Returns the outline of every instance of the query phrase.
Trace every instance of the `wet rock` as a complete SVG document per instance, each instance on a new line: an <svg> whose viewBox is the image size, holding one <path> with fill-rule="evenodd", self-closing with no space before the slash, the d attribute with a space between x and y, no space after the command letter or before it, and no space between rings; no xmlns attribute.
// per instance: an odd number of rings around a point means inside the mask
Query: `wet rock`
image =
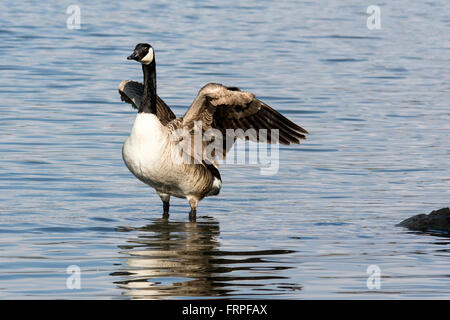
<svg viewBox="0 0 450 320"><path fill-rule="evenodd" d="M422 231L427 232L434 232L432 231L444 232L450 234L450 210L448 207L433 211L427 215L428 214L421 214L413 216L401 222L397 226L407 227L412 230Z"/></svg>

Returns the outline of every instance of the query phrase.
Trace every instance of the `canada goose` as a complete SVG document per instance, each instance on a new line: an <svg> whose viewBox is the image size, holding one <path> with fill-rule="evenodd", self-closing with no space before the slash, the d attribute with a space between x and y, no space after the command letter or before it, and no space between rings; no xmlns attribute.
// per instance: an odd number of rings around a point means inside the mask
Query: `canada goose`
<svg viewBox="0 0 450 320"><path fill-rule="evenodd" d="M258 130L265 129L268 134L265 140L257 135L243 137L250 140L272 143L278 142L274 135L273 142L269 129L278 129L279 142L284 145L299 144L301 139L305 139L308 132L285 117L258 99L251 93L243 91L235 87L227 87L220 84L210 83L202 87L183 117L176 118L172 111L156 94L156 66L154 49L149 43L139 43L127 59L141 62L144 76L144 83L125 80L117 87L122 99L139 110L130 135L126 140L122 149L123 158L127 167L138 179L154 188L163 202L163 216L168 218L170 196L188 199L191 209L189 214L190 220L195 220L198 202L205 197L219 194L222 183L215 159L217 154L213 153L210 158L200 159L194 147L189 156L196 161L189 163L174 160L180 158L175 132L181 128L191 134L201 125L200 129L203 134L209 129L216 129L225 137L230 138L229 129ZM237 138L242 136L234 134L231 137L231 144L220 144L223 157Z"/></svg>

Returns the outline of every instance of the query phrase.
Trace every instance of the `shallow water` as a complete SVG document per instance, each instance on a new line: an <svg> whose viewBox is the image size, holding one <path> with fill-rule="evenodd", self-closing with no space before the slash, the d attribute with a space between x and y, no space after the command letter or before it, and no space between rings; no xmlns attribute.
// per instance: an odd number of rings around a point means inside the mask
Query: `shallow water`
<svg viewBox="0 0 450 320"><path fill-rule="evenodd" d="M126 3L80 1L81 30L69 30L66 26L68 2L0 2L0 298L87 298L91 299L220 297L301 299L306 298L450 298L450 242L448 238L411 232L394 226L406 217L450 205L449 15L449 1L420 2L401 1L381 3L381 30L367 30L367 1L334 1L325 3L284 1L178 3L130 1ZM222 167L223 186L220 196L201 201L196 224L188 221L188 206L185 200L172 200L170 221L160 220L162 208L157 194L130 175L121 158L121 146L131 128L136 113L118 97L116 89L122 79L142 79L140 66L125 59L137 42L151 42L156 50L159 95L181 116L203 84L214 81L248 90L311 132L303 145L280 148L280 171L275 175L263 177L255 167L230 165ZM81 289L68 289L66 268L71 265L80 266ZM369 290L367 269L371 264L381 268L381 288Z"/></svg>

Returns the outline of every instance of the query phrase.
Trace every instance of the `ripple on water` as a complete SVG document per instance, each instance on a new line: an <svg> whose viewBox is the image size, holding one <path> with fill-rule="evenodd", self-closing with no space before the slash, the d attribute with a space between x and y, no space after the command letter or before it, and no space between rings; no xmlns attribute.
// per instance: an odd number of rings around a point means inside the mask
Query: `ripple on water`
<svg viewBox="0 0 450 320"><path fill-rule="evenodd" d="M187 2L149 3L147 9L156 14L150 20L139 2L132 0L124 7L105 1L82 4L82 29L67 30L64 18L67 4L46 0L30 11L24 3L0 5L0 201L0 299L23 298L221 298L433 298L450 298L448 264L450 240L438 233L425 235L394 226L409 216L448 206L450 195L448 84L448 64L443 30L448 29L447 2L441 0L428 3L405 1L387 2L380 8L389 15L380 30L367 30L365 8L341 1L328 1L326 8L319 2L283 2L261 1L243 4ZM158 93L181 116L205 83L216 82L245 89L311 132L301 146L280 146L278 173L264 177L257 166L221 165L223 187L219 196L200 202L197 224L187 222L189 206L184 199L172 199L170 221L160 220L162 205L157 194L130 175L121 158L121 148L136 115L130 106L121 102L116 89L122 79L142 80L142 71L138 64L125 60L136 43L146 40L154 45L158 62ZM381 290L367 290L367 266L376 265L382 270ZM67 267L74 264L81 268L82 289L67 290Z"/></svg>

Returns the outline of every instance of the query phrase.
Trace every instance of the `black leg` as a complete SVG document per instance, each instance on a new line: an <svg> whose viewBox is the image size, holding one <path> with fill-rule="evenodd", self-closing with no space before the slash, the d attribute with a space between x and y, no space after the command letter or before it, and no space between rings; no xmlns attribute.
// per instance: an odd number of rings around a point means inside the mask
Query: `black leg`
<svg viewBox="0 0 450 320"><path fill-rule="evenodd" d="M163 201L163 218L168 218L169 216L169 209L170 205L169 201Z"/></svg>
<svg viewBox="0 0 450 320"><path fill-rule="evenodd" d="M158 194L160 197L163 203L163 218L168 218L169 216L169 211L170 203L169 205L170 200L170 196L169 194L161 193L158 192Z"/></svg>
<svg viewBox="0 0 450 320"><path fill-rule="evenodd" d="M189 213L189 220L193 222L197 221L196 220L196 209L191 208L190 212Z"/></svg>
<svg viewBox="0 0 450 320"><path fill-rule="evenodd" d="M189 220L194 222L195 220L196 222L196 211L198 203L198 198L191 196L187 196L191 209L189 213Z"/></svg>

